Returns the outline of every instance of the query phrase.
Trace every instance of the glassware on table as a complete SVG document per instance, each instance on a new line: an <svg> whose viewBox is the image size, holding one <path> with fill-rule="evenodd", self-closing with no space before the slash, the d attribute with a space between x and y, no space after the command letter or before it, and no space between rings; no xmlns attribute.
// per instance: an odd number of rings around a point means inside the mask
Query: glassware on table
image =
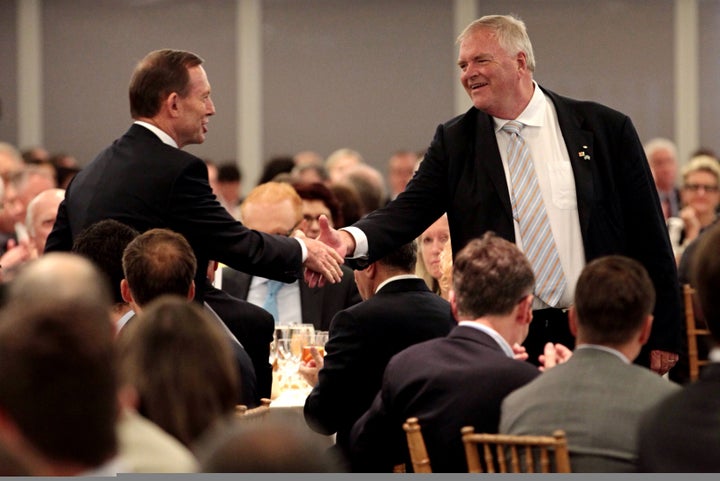
<svg viewBox="0 0 720 481"><path fill-rule="evenodd" d="M322 357L325 355L325 345L328 339L328 331L316 331L308 343L303 346L301 360L304 362L308 362L312 360L312 355L310 349L311 347L315 347Z"/></svg>

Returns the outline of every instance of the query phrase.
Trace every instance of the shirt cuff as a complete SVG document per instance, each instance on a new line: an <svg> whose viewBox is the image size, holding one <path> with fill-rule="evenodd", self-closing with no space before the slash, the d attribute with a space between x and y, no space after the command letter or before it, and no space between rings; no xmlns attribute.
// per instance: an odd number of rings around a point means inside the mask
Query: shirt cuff
<svg viewBox="0 0 720 481"><path fill-rule="evenodd" d="M302 263L304 264L308 256L308 250L306 245L302 239L296 237L292 237L298 241L301 247L302 255Z"/></svg>
<svg viewBox="0 0 720 481"><path fill-rule="evenodd" d="M355 249L352 255L347 255L345 256L351 259L364 258L368 258L368 239L363 231L356 227L349 226L339 229L345 231L349 233L353 238L355 242Z"/></svg>

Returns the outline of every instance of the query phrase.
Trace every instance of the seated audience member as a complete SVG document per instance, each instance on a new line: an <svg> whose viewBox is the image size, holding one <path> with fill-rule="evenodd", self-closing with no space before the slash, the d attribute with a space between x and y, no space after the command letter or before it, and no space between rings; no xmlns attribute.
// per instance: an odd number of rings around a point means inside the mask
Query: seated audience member
<svg viewBox="0 0 720 481"><path fill-rule="evenodd" d="M268 160L263 167L260 177L256 185L260 185L275 180L277 176L284 174L290 174L295 165L293 158L288 156L277 156Z"/></svg>
<svg viewBox="0 0 720 481"><path fill-rule="evenodd" d="M345 227L351 225L357 221L362 217L362 205L356 189L348 185L342 184L332 184L328 187L338 200L340 207L340 215L343 223L335 222L335 228Z"/></svg>
<svg viewBox="0 0 720 481"><path fill-rule="evenodd" d="M720 224L716 223L701 236L692 262L691 277L703 313L712 336L714 346L709 355L711 363L702 370L699 380L667 398L645 415L641 422L639 432L638 464L641 471L662 473L673 472L720 472L720 396L720 347L720 299L717 294L717 287L720 283Z"/></svg>
<svg viewBox="0 0 720 481"><path fill-rule="evenodd" d="M218 265L217 261L210 261L207 273L208 281L205 288L205 308L215 313L242 345L252 362L255 371L257 394L260 398L270 398L272 385L272 367L269 362L270 356L270 344L273 340L275 326L273 316L264 309L244 300L237 298L214 286Z"/></svg>
<svg viewBox="0 0 720 481"><path fill-rule="evenodd" d="M509 395L503 403L499 432L520 435L551 435L555 429L563 429L567 435L572 472L635 472L637 468L637 429L641 416L665 397L676 391L679 387L645 368L632 364L650 335L655 294L652 283L642 265L631 259L619 256L610 256L597 259L586 265L577 282L574 305L569 312L570 330L576 338L576 348L568 361L549 370L533 381Z"/></svg>
<svg viewBox="0 0 720 481"><path fill-rule="evenodd" d="M291 173L292 178L294 182L305 184L320 183L325 185L329 184L329 176L326 170L322 164L318 165L312 164L298 164L296 160L296 164Z"/></svg>
<svg viewBox="0 0 720 481"><path fill-rule="evenodd" d="M333 454L327 451L326 445L304 427L297 424L285 416L268 417L260 423L241 422L231 417L206 433L198 443L197 451L203 473L336 473L342 471L341 465Z"/></svg>
<svg viewBox="0 0 720 481"><path fill-rule="evenodd" d="M161 295L172 294L185 298L189 301L194 299L195 290L194 277L197 262L191 247L182 235L166 229L151 229L133 239L125 249L122 261L125 278L121 282L121 289L124 300L129 303L134 313L140 313L144 306ZM220 327L232 349L238 369L240 383L237 403L253 407L259 404L260 398L257 393L255 372L250 357L237 339L214 313L210 318ZM130 326L134 320L132 316L127 322Z"/></svg>
<svg viewBox="0 0 720 481"><path fill-rule="evenodd" d="M319 238L320 232L319 216L324 214L327 218L331 227L343 223L338 200L329 188L321 183L316 182L314 183L294 183L293 187L302 200L302 213L303 219L299 226L306 236L315 239Z"/></svg>
<svg viewBox="0 0 720 481"><path fill-rule="evenodd" d="M25 225L30 243L31 251L33 251L32 257L37 257L44 253L45 245L47 239L53 227L56 218L59 205L64 198L65 190L53 188L41 192L31 200L27 207Z"/></svg>
<svg viewBox="0 0 720 481"><path fill-rule="evenodd" d="M329 176L331 184L335 184L341 182L348 170L357 165L364 164L364 160L361 154L354 150L347 148L341 148L331 153L325 160L325 167Z"/></svg>
<svg viewBox="0 0 720 481"><path fill-rule="evenodd" d="M362 207L362 216L366 215L374 211L383 206L387 203L387 195L383 176L378 170L368 164L362 163L348 169L341 178L340 182L349 185L355 189L359 196Z"/></svg>
<svg viewBox="0 0 720 481"><path fill-rule="evenodd" d="M717 210L720 205L720 165L716 159L706 156L700 156L692 159L682 170L682 182L681 197L683 206L679 214L684 223L684 227L682 233L680 250L675 253L679 260L684 248L698 236L701 230L713 223L717 215Z"/></svg>
<svg viewBox="0 0 720 481"><path fill-rule="evenodd" d="M127 469L118 455L118 443L115 429L118 415L116 358L113 346L113 332L109 317L110 300L106 284L97 281L99 273L89 262L77 256L66 254L57 254L32 262L13 281L0 321L0 444L34 475L47 476L87 475L91 476L114 475Z"/></svg>
<svg viewBox="0 0 720 481"><path fill-rule="evenodd" d="M327 356L314 355L313 367L306 365L300 371L314 388L306 400L304 408L305 419L313 429L323 434L337 433L337 446L345 457L348 453L350 431L354 423L370 406L382 383L382 375L390 358L407 347L430 339L447 335L455 324L448 302L431 293L423 281L413 274L416 257L414 242L403 246L387 256L369 265L366 269L355 271L355 280L364 302L336 313L330 327L329 338L325 347Z"/></svg>
<svg viewBox="0 0 720 481"><path fill-rule="evenodd" d="M677 149L675 145L671 140L664 138L654 138L643 145L659 197L664 217L666 221L669 217L678 217L680 209L680 192L676 185L676 179L678 170Z"/></svg>
<svg viewBox="0 0 720 481"><path fill-rule="evenodd" d="M460 431L463 426L472 425L477 432L497 432L500 416L500 405L506 395L535 378L540 372L529 363L514 359L513 345L521 344L527 335L532 316L531 310L534 276L529 262L514 244L487 232L481 239L473 240L457 254L453 267L453 290L450 295L452 310L459 323L447 336L411 346L393 357L385 370L381 389L369 409L354 425L350 436L352 471L388 472L396 465L408 460L407 443L402 425L408 417L418 416L433 472L468 472Z"/></svg>
<svg viewBox="0 0 720 481"><path fill-rule="evenodd" d="M326 285L318 288L311 288L304 282L298 281L288 284L251 275L227 268L222 271L222 289L233 296L264 308L274 316L276 325L284 325L294 323L313 323L316 330L328 330L333 316L336 312L359 302L360 298L352 277L352 272L347 266L341 266L343 275L339 283ZM302 200L290 184L275 182L269 182L258 186L251 191L240 206L242 222L247 227L264 233L280 235L291 235L303 221L302 212Z"/></svg>
<svg viewBox="0 0 720 481"><path fill-rule="evenodd" d="M418 166L419 161L418 154L412 151L402 150L394 153L388 160L388 183L390 187L390 193L389 200L394 200L400 193L404 191L406 186L413 176Z"/></svg>
<svg viewBox="0 0 720 481"><path fill-rule="evenodd" d="M121 380L124 385L133 387L137 394L137 411L149 419L190 448L203 432L225 416L233 412L236 406L238 377L234 367L232 351L222 330L200 306L176 295L159 296L153 301L123 330L118 339L118 345Z"/></svg>
<svg viewBox="0 0 720 481"><path fill-rule="evenodd" d="M237 165L233 160L218 166L217 181L218 194L222 202L231 207L234 211L241 201L242 195L241 189L242 173Z"/></svg>
<svg viewBox="0 0 720 481"><path fill-rule="evenodd" d="M134 312L128 302L123 297L120 286L122 281L125 277L122 264L123 253L128 244L140 233L127 225L112 219L107 219L96 223L87 228L76 237L71 251L86 258L95 264L105 276L109 283L113 300L111 315L113 323L118 332L122 329L128 320L133 317Z"/></svg>
<svg viewBox="0 0 720 481"><path fill-rule="evenodd" d="M415 273L424 280L430 289L437 294L441 295L440 279L442 275L442 271L440 259L445 246L450 240L450 234L447 216L448 215L444 214L422 233L417 240L418 252Z"/></svg>

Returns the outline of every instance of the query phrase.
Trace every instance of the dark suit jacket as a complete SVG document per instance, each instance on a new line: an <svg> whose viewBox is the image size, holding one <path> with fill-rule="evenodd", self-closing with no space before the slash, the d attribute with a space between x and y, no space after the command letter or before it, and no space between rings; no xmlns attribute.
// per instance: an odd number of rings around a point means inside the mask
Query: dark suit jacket
<svg viewBox="0 0 720 481"><path fill-rule="evenodd" d="M498 432L501 401L512 391L534 379L539 373L538 369L530 364L509 358L489 335L472 327L458 326L446 337L414 345L392 358L386 369L381 390L375 398L370 408L354 425L351 436L351 460L353 471L389 472L397 463L408 462L407 443L402 425L408 417L418 416L433 472L468 472L460 431L463 426L473 425L476 432Z"/></svg>
<svg viewBox="0 0 720 481"><path fill-rule="evenodd" d="M333 317L337 312L360 302L361 298L356 286L352 270L345 266L341 266L343 273L342 281L333 285L329 283L320 288L311 288L304 282L299 282L299 287L301 299L301 314L303 322L313 324L316 330L328 331ZM248 295L253 276L242 272L230 269L222 269L222 290L236 298L246 300Z"/></svg>
<svg viewBox="0 0 720 481"><path fill-rule="evenodd" d="M152 228L167 228L184 235L194 250L197 259L196 298L202 300L206 268L210 259L215 260L253 274L288 282L302 276L301 248L296 240L278 236L272 236L248 229L231 217L215 198L208 183L207 168L201 160L193 155L165 144L152 131L134 123L127 132L101 153L74 177L58 210L57 220L46 244L46 251L71 251L73 240L83 229L103 219L112 218L143 232Z"/></svg>
<svg viewBox="0 0 720 481"><path fill-rule="evenodd" d="M205 301L218 315L243 346L252 361L256 377L258 397L271 398L272 374L272 367L269 363L270 345L273 339L274 327L274 321L272 315L262 308L231 296L225 292L215 288L211 285L206 285Z"/></svg>
<svg viewBox="0 0 720 481"><path fill-rule="evenodd" d="M386 284L377 294L363 302L340 312L333 319L327 344L324 366L319 373L319 381L306 400L304 411L306 421L315 430L324 434L337 433L336 441L339 448L346 454L350 430L353 424L369 407L380 387L384 370L391 357L411 345L430 339L447 335L455 324L449 303L429 290L422 279L399 279Z"/></svg>
<svg viewBox="0 0 720 481"><path fill-rule="evenodd" d="M574 173L580 226L587 261L609 254L624 255L638 260L649 272L657 293L652 334L646 348L678 352L681 323L680 296L675 263L654 182L641 143L630 119L623 114L596 103L566 98L545 90L553 102ZM467 113L440 125L419 169L404 192L388 206L372 213L354 224L367 235L369 243L369 263L383 256L393 249L417 237L445 211L448 215L453 252L456 253L472 239L490 230L511 241L515 241L510 198L491 116L472 108ZM366 263L348 261L357 267Z"/></svg>
<svg viewBox="0 0 720 481"><path fill-rule="evenodd" d="M720 363L712 363L704 368L698 381L688 385L681 391L672 395L646 414L641 422L639 434L638 464L640 471L664 473L671 472L720 472L720 388Z"/></svg>

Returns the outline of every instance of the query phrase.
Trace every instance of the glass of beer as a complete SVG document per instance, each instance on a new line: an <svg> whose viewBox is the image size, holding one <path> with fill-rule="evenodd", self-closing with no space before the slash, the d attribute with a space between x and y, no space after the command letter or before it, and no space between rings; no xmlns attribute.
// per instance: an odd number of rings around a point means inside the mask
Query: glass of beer
<svg viewBox="0 0 720 481"><path fill-rule="evenodd" d="M301 360L306 363L313 360L312 354L310 350L311 347L315 347L321 356L325 356L325 345L328 339L328 331L316 331L313 336L310 337L310 342L303 346L302 355Z"/></svg>

